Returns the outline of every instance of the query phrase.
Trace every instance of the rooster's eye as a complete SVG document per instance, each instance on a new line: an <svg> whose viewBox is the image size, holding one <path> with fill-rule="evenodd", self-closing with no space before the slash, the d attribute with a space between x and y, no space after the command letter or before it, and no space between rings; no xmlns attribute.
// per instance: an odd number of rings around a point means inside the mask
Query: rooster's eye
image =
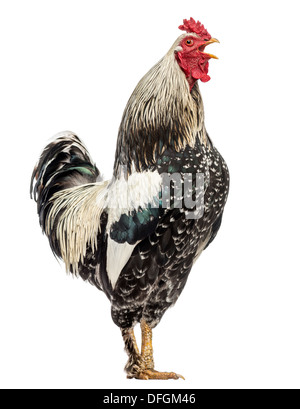
<svg viewBox="0 0 300 409"><path fill-rule="evenodd" d="M187 40L186 41L186 45L191 46L193 45L193 40L189 39Z"/></svg>

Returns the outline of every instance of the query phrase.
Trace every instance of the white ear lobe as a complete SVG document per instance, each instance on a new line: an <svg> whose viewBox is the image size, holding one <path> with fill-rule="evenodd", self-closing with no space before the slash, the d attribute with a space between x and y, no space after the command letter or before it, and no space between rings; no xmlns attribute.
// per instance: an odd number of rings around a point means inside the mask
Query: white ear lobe
<svg viewBox="0 0 300 409"><path fill-rule="evenodd" d="M180 46L177 46L174 51L177 52L179 52L183 50L184 49Z"/></svg>

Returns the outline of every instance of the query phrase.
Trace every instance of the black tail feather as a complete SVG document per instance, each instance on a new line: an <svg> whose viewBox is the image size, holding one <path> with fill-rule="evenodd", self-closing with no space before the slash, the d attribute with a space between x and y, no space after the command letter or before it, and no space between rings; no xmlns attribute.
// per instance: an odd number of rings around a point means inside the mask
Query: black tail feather
<svg viewBox="0 0 300 409"><path fill-rule="evenodd" d="M40 224L43 230L45 230L45 224L51 204L50 200L54 193L64 189L89 183L93 183L101 180L99 171L93 162L87 150L79 138L71 132L64 132L57 135L55 140L47 145L43 151L40 158L33 171L30 188L30 195L37 203L37 209L39 216Z"/></svg>

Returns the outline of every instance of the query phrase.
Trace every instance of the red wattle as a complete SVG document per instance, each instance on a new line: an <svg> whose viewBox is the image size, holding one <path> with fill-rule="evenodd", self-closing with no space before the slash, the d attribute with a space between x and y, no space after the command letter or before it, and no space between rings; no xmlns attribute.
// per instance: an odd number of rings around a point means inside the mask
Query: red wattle
<svg viewBox="0 0 300 409"><path fill-rule="evenodd" d="M192 89L195 83L198 79L203 82L206 82L210 80L210 76L207 75L208 71L209 63L208 64L209 57L204 57L204 55L196 55L196 56L183 53L184 52L178 52L176 55L177 62L185 74L187 79L190 86L190 90Z"/></svg>

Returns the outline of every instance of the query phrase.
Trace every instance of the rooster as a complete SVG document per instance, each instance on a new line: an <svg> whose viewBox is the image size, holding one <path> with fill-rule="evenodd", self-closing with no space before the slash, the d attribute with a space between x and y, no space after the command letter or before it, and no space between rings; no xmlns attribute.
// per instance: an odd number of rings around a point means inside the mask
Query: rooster
<svg viewBox="0 0 300 409"><path fill-rule="evenodd" d="M217 57L204 51L207 46L218 41L212 37L200 22L191 18L178 27L186 33L180 35L165 56L139 81L125 108L119 129L112 180L104 181L82 141L72 132L61 132L43 151L32 175L31 184L31 193L36 201L40 224L50 243L51 248L56 256L64 261L67 271L89 282L105 293L111 303L111 313L113 321L121 330L128 358L125 368L128 378L145 379L176 379L184 377L173 372L160 372L154 369L152 341L152 330L160 321L167 309L175 304L185 285L193 264L202 252L214 239L220 227L229 187L229 173L225 162L213 144L205 128L203 105L197 81L207 82L210 78L208 74L209 59ZM134 327L138 322L141 326L142 344L139 350L134 333Z"/></svg>

